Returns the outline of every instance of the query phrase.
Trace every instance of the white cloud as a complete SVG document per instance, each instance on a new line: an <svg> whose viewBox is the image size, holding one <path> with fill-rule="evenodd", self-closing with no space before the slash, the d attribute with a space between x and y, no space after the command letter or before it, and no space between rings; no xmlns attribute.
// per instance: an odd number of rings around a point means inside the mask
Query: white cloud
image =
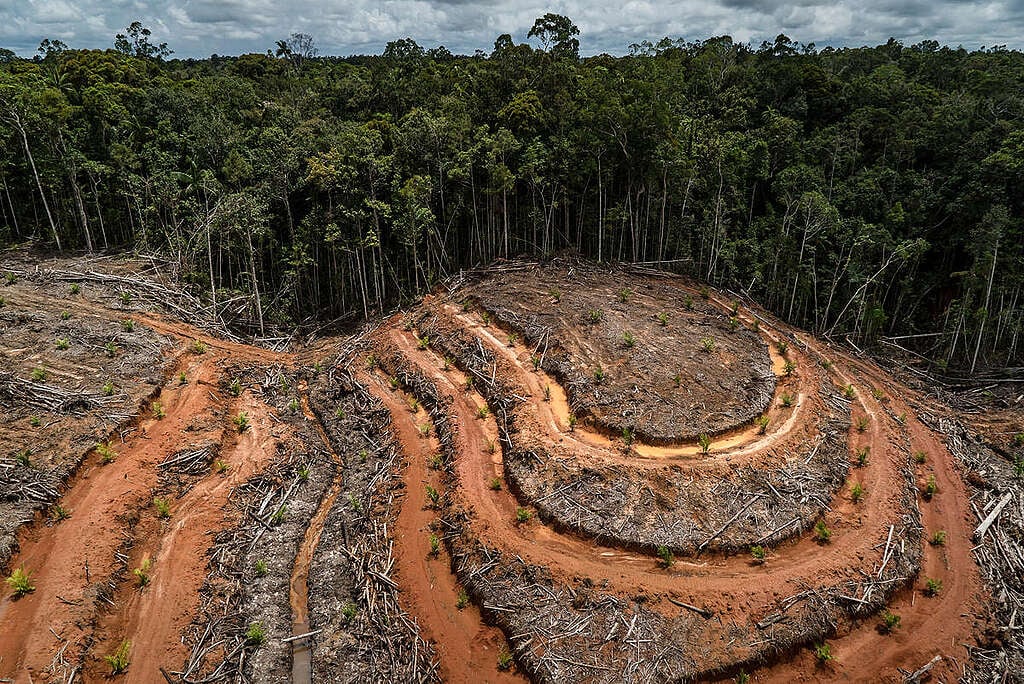
<svg viewBox="0 0 1024 684"><path fill-rule="evenodd" d="M30 55L43 37L60 38L74 47L99 48L111 46L114 35L136 19L151 27L156 41L166 41L179 57L264 51L294 31L314 35L323 54L379 53L388 41L409 36L428 48L442 43L455 52L489 51L496 37L505 32L522 41L536 17L552 11L570 16L582 30L581 43L583 53L624 53L631 43L670 36L696 40L723 34L758 43L782 32L799 41L827 45L881 44L891 36L910 44L926 39L970 47L1005 43L1012 48L1024 48L1024 3L1017 0L749 0L573 0L499 2L492 0L172 0L161 2L135 0L26 0L0 2L0 45Z"/></svg>

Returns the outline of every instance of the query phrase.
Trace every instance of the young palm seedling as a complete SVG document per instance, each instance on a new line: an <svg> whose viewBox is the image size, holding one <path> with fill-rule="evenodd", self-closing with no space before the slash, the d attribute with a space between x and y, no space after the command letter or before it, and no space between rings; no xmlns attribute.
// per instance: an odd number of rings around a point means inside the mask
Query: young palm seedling
<svg viewBox="0 0 1024 684"><path fill-rule="evenodd" d="M34 591L35 587L31 579L31 571L26 571L23 567L14 569L11 574L5 580L7 584L11 589L14 597L18 598Z"/></svg>
<svg viewBox="0 0 1024 684"><path fill-rule="evenodd" d="M659 545L657 548L657 554L659 558L659 564L662 568L667 569L671 567L674 563L674 555L668 547L664 545Z"/></svg>
<svg viewBox="0 0 1024 684"><path fill-rule="evenodd" d="M129 657L130 655L131 642L125 639L118 647L113 654L104 656L104 660L110 668L112 676L124 673L127 669L130 663Z"/></svg>

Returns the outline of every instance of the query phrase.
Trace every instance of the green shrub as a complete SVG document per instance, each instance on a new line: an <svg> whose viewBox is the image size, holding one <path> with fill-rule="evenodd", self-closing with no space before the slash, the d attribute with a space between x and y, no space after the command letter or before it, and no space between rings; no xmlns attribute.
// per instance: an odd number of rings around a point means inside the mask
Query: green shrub
<svg viewBox="0 0 1024 684"><path fill-rule="evenodd" d="M502 648L497 657L497 668L501 671L508 671L511 669L513 662L513 658L506 648Z"/></svg>
<svg viewBox="0 0 1024 684"><path fill-rule="evenodd" d="M662 568L667 569L671 567L674 563L674 555L668 546L663 545L659 545L656 550L659 558L659 564Z"/></svg>
<svg viewBox="0 0 1024 684"><path fill-rule="evenodd" d="M67 336L63 338L58 338L56 342L56 350L65 350L69 349L70 345L70 340Z"/></svg>
<svg viewBox="0 0 1024 684"><path fill-rule="evenodd" d="M268 563L264 560L256 560L254 568L254 574L259 577L267 576L268 572Z"/></svg>
<svg viewBox="0 0 1024 684"><path fill-rule="evenodd" d="M118 675L124 673L127 669L130 663L129 657L130 655L131 642L125 639L118 647L113 654L104 656L104 660L111 669L111 675Z"/></svg>
<svg viewBox="0 0 1024 684"><path fill-rule="evenodd" d="M170 504L166 499L158 497L153 498L153 505L156 511L157 517L161 519L167 519L171 516L170 509Z"/></svg>
<svg viewBox="0 0 1024 684"><path fill-rule="evenodd" d="M699 445L703 454L708 454L711 444L711 438L706 434L703 433L699 435L698 440Z"/></svg>
<svg viewBox="0 0 1024 684"><path fill-rule="evenodd" d="M522 524L527 522L532 518L532 513L527 509L522 507L518 507L516 511L516 524Z"/></svg>
<svg viewBox="0 0 1024 684"><path fill-rule="evenodd" d="M814 650L816 660L818 664L823 666L834 660L834 657L831 651L830 645L826 643L816 644Z"/></svg>
<svg viewBox="0 0 1024 684"><path fill-rule="evenodd" d="M245 634L245 638L247 643L254 646L258 646L264 643L266 639L266 635L265 630L261 623L253 621L249 625Z"/></svg>
<svg viewBox="0 0 1024 684"><path fill-rule="evenodd" d="M755 545L750 548L751 555L754 563L757 564L762 564L766 561L767 553L764 547L759 545Z"/></svg>
<svg viewBox="0 0 1024 684"><path fill-rule="evenodd" d="M46 370L41 367L35 367L31 372L31 376L32 380L39 382L44 382L47 378L47 374Z"/></svg>
<svg viewBox="0 0 1024 684"><path fill-rule="evenodd" d="M701 347L703 351L709 353L713 351L715 347L715 342L713 338L709 337L705 337L701 339Z"/></svg>
<svg viewBox="0 0 1024 684"><path fill-rule="evenodd" d="M927 596L932 597L936 596L942 591L942 581L938 579L926 578L924 593Z"/></svg>
<svg viewBox="0 0 1024 684"><path fill-rule="evenodd" d="M929 543L934 546L944 546L946 542L947 534L944 530L939 530L934 533L929 539Z"/></svg>
<svg viewBox="0 0 1024 684"><path fill-rule="evenodd" d="M758 427L758 434L765 434L770 421L769 417L766 415L762 415L756 419L756 423Z"/></svg>
<svg viewBox="0 0 1024 684"><path fill-rule="evenodd" d="M99 443L96 447L96 452L100 455L102 464L105 465L113 462L117 458L118 454L109 445L109 443Z"/></svg>
<svg viewBox="0 0 1024 684"><path fill-rule="evenodd" d="M816 524L814 530L814 539L820 544L826 544L831 542L831 532L824 520L819 520Z"/></svg>
<svg viewBox="0 0 1024 684"><path fill-rule="evenodd" d="M232 419L239 433L245 432L250 427L250 423L248 415L246 412L241 412Z"/></svg>
<svg viewBox="0 0 1024 684"><path fill-rule="evenodd" d="M34 591L35 591L35 586L31 579L31 572L22 568L15 568L5 581L12 591L14 597L18 598Z"/></svg>
<svg viewBox="0 0 1024 684"><path fill-rule="evenodd" d="M854 503L858 503L862 501L865 495L865 491L861 483L854 483L851 489L851 498Z"/></svg>
<svg viewBox="0 0 1024 684"><path fill-rule="evenodd" d="M879 625L879 631L883 634L890 634L896 629L897 629L901 621L901 617L897 614L893 613L887 609L882 611L881 616L881 621Z"/></svg>

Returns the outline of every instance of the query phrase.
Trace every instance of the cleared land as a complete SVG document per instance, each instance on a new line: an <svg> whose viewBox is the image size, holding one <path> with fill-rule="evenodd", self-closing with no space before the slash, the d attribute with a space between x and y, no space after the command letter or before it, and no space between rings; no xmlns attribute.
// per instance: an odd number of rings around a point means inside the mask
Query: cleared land
<svg viewBox="0 0 1024 684"><path fill-rule="evenodd" d="M1020 479L1014 475L1016 415L1010 407L973 428L1010 434L981 443L940 404L897 382L873 363L782 325L750 305L681 279L636 269L606 269L580 262L516 263L481 271L351 337L320 339L307 348L278 352L239 343L204 320L202 307L136 262L48 262L39 270L21 257L0 268L13 276L0 311L0 349L9 361L0 382L7 453L0 456L0 484L9 541L0 554L8 574L24 568L32 588L9 586L0 605L0 679L95 681L110 673L123 649L128 681L661 681L726 679L752 672L755 681L849 678L898 681L929 664L928 676L984 678L1020 663ZM974 528L992 513L992 525L973 540ZM881 629L885 615L899 615L898 625Z"/></svg>

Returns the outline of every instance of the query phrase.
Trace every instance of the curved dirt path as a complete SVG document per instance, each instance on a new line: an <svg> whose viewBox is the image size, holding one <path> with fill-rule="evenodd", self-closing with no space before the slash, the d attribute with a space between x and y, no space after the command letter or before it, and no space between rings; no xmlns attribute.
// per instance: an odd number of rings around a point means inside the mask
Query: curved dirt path
<svg viewBox="0 0 1024 684"><path fill-rule="evenodd" d="M530 562L546 565L563 577L583 576L609 582L612 590L626 594L640 587L718 611L731 606L730 617L739 618L762 612L775 599L793 593L796 579L813 579L818 582L856 578L849 561L879 558L889 524L899 524L899 497L906 484L901 472L909 459L896 440L903 427L892 420L864 385L855 395L856 415L867 415L871 421L863 433L851 426L849 440L852 447L870 446L869 465L851 471L851 481L861 482L866 491L865 501L855 505L844 488L825 517L834 531L832 544L822 547L806 536L780 546L765 566L751 566L742 558L713 556L696 562L679 559L670 573L658 568L652 558L602 547L572 535L559 534L539 524L519 525L512 523L518 502L506 492L495 492L485 485L496 472L499 458L481 457L496 428L485 429L493 420L478 420L476 411L484 399L466 394L463 375L452 367L445 371L443 359L429 350L419 350L416 337L391 328L389 340L452 399L460 457L456 467L460 480L460 491L476 512L474 527L487 543L512 551ZM925 547L922 575L944 580L943 599L914 599L916 588L897 593L893 605L902 611L905 629L894 636L882 637L869 624L836 641L838 652L869 647L881 655L873 661L873 677L885 671L896 677L895 668L929 660L934 651L963 655L957 641L970 639L974 618L960 614L973 606L979 585L965 530L966 493L948 453L937 439L914 420L911 428L920 448L929 451L941 492L949 492L950 503L940 503L941 494L922 508L922 521L926 529L958 530L941 550ZM547 428L543 437L550 444L574 437L554 411L543 406L557 402L557 382L524 367L521 356L491 335L487 345L517 363L521 384L528 388ZM856 679L854 661L847 671L841 659L827 675ZM782 680L794 675L784 663L765 673ZM817 345L804 339L808 355L827 358ZM834 366L831 372L839 385L849 384L852 380ZM551 385L552 402L543 402L543 386ZM846 364L851 361L838 353L832 355ZM598 445L576 441L582 446L594 448ZM902 607L908 595L914 604Z"/></svg>

